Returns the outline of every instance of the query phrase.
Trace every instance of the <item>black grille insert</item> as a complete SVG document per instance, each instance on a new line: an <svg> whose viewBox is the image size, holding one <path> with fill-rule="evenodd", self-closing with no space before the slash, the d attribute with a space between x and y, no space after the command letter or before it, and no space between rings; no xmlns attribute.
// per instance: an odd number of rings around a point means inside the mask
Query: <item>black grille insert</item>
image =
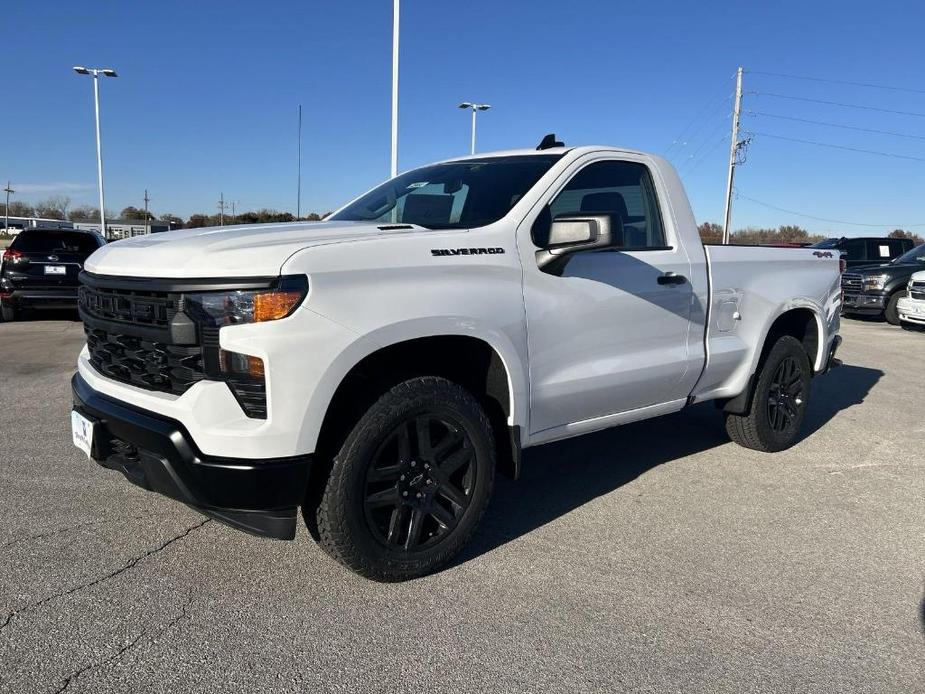
<svg viewBox="0 0 925 694"><path fill-rule="evenodd" d="M146 340L136 336L111 332L101 329L95 329L85 326L91 364L101 373L109 378L143 388L176 394L182 394L195 383L204 378L202 352L201 346L180 346Z"/></svg>
<svg viewBox="0 0 925 694"><path fill-rule="evenodd" d="M78 291L78 303L81 309L93 317L104 320L124 322L141 326L166 328L178 309L179 297L164 292L127 290L91 287L83 284Z"/></svg>

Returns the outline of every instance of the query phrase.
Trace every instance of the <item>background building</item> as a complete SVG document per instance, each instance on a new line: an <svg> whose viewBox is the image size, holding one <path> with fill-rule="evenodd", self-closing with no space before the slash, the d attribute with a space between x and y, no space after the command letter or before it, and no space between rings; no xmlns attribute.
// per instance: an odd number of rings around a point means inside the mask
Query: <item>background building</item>
<svg viewBox="0 0 925 694"><path fill-rule="evenodd" d="M141 219L122 219L106 220L107 232L104 236L109 240L114 240L144 235L148 231L155 233L169 231L167 222L156 220L150 220L147 224ZM100 222L80 221L72 224L73 228L100 232L101 226Z"/></svg>

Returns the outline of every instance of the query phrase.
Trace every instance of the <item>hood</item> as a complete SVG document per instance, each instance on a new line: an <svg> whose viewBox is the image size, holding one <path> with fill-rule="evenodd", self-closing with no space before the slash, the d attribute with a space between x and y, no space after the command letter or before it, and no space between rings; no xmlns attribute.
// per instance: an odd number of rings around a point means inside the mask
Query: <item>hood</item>
<svg viewBox="0 0 925 694"><path fill-rule="evenodd" d="M914 262L912 263L885 263L853 267L847 270L848 273L867 274L902 274L914 271L921 268L921 263Z"/></svg>
<svg viewBox="0 0 925 694"><path fill-rule="evenodd" d="M311 246L366 240L390 235L428 233L426 228L407 225L397 228L381 224L362 222L296 222L292 223L187 229L153 234L112 242L92 254L85 263L86 270L95 274L123 276L170 278L235 277L270 276L278 274L282 265L293 253Z"/></svg>

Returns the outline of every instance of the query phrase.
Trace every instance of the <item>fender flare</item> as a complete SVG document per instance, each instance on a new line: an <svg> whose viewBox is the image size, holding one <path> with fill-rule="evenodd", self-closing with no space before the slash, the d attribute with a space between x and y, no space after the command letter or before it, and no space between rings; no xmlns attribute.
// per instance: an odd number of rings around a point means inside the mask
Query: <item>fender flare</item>
<svg viewBox="0 0 925 694"><path fill-rule="evenodd" d="M366 358L383 349L398 344L431 337L454 336L473 338L486 343L498 356L505 370L508 382L509 408L508 427L519 433L527 430L529 387L526 361L519 355L525 352L525 344L522 352L507 334L483 324L479 320L468 317L439 317L417 318L390 324L361 335L340 352L337 359L326 368L307 403L299 438L299 450L315 450L322 423L338 388L354 367Z"/></svg>

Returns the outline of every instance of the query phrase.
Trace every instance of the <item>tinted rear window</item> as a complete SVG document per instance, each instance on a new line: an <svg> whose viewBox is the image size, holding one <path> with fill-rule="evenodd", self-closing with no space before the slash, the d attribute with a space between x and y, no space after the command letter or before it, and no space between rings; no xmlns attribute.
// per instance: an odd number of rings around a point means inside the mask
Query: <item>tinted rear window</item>
<svg viewBox="0 0 925 694"><path fill-rule="evenodd" d="M79 253L90 254L100 246L91 234L67 231L50 230L48 231L25 231L16 236L11 245L12 250L28 253Z"/></svg>

